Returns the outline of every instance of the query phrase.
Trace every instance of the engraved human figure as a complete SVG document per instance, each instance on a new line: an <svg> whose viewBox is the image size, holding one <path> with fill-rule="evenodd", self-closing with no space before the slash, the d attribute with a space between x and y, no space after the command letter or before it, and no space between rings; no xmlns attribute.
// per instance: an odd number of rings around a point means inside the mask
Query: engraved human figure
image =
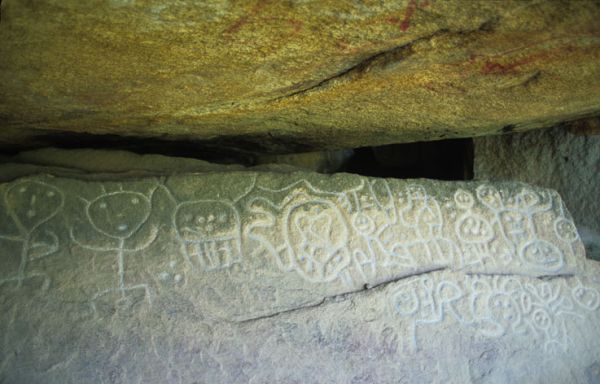
<svg viewBox="0 0 600 384"><path fill-rule="evenodd" d="M84 210L86 218L93 230L100 234L105 243L99 246L85 243L77 238L74 228L71 228L70 235L72 240L78 245L88 250L107 252L116 252L116 261L118 266L116 287L97 292L92 299L92 307L96 311L96 301L104 295L116 293L120 296L116 304L128 302L127 293L133 291L142 291L146 300L151 304L151 297L150 290L147 284L140 284L128 285L125 280L125 252L132 253L142 251L152 244L157 237L158 229L154 227L141 243L129 248L127 245L148 220L152 209L151 201L154 190L153 188L148 195L139 192L118 190L113 192L105 192L90 201L83 199L85 206Z"/></svg>
<svg viewBox="0 0 600 384"><path fill-rule="evenodd" d="M385 180L364 180L364 188L358 191L354 191L349 194L354 202L354 206L351 210L350 221L352 228L363 241L352 250L354 265L364 282L370 281L377 274L377 260L382 254L389 255L389 247L385 245L386 241L383 233L391 227L397 220L395 206L391 189Z"/></svg>
<svg viewBox="0 0 600 384"><path fill-rule="evenodd" d="M186 259L192 266L198 266L206 271L228 268L242 259L241 242L241 224L239 214L234 206L228 202L216 200L199 200L201 201L186 202L178 205L174 217L174 225L181 243L183 252Z"/></svg>
<svg viewBox="0 0 600 384"><path fill-rule="evenodd" d="M59 250L59 240L56 234L50 230L39 231L40 226L56 216L63 206L64 202L63 194L55 187L43 182L26 180L18 182L7 189L4 196L4 200L8 214L17 229L18 235L0 235L0 239L21 242L20 264L16 273L12 276L0 280L0 284L11 282L15 282L18 289L25 279L44 275L37 273L27 273L27 266L28 262L48 256ZM49 283L46 278L45 284Z"/></svg>
<svg viewBox="0 0 600 384"><path fill-rule="evenodd" d="M495 292L489 296L488 304L490 319L495 327L485 332L486 335L496 337L503 335L507 330L516 330L521 322L521 309L519 305L511 295L507 292Z"/></svg>
<svg viewBox="0 0 600 384"><path fill-rule="evenodd" d="M426 192L425 188L419 185L412 184L407 186L405 190L397 194L398 217L398 224L391 227L384 235L387 255L391 256L386 259L385 266L416 267L424 262L434 265L447 265L457 256L456 244L451 240L445 237L443 233L443 226L444 222L440 206L437 200Z"/></svg>
<svg viewBox="0 0 600 384"><path fill-rule="evenodd" d="M401 285L393 292L391 301L393 310L399 315L407 320L409 324L411 343L414 350L417 346L416 327L421 324L436 324L444 321L448 313L459 323L463 323L463 319L461 315L454 305L455 302L463 297L463 292L459 285L454 282L448 280L444 280L437 282L427 277L423 277L411 280Z"/></svg>
<svg viewBox="0 0 600 384"><path fill-rule="evenodd" d="M286 245L293 258L295 269L310 281L331 281L339 277L339 273L348 266L351 260L347 247L348 239L348 230L340 211L333 203L327 200L314 200L288 206L284 213L285 220L284 225L284 236Z"/></svg>
<svg viewBox="0 0 600 384"><path fill-rule="evenodd" d="M474 205L474 199L471 193L461 189L455 192L454 199L457 207L465 211L457 220L455 226L455 231L463 249L462 255L463 259L463 265L470 264L481 263L483 259L490 256L490 244L495 236L492 226L484 216L473 211Z"/></svg>
<svg viewBox="0 0 600 384"><path fill-rule="evenodd" d="M556 271L564 265L564 257L561 250L549 242L539 238L535 227L534 216L547 211L552 208L552 200L550 196L535 192L527 188L523 188L518 194L503 201L501 194L492 186L482 185L477 188L477 198L492 211L499 225L500 232L508 244L513 254L518 255L521 262L532 267L539 268L549 271ZM568 242L574 241L577 237L574 227L568 220L559 219L554 222L555 233L561 239Z"/></svg>

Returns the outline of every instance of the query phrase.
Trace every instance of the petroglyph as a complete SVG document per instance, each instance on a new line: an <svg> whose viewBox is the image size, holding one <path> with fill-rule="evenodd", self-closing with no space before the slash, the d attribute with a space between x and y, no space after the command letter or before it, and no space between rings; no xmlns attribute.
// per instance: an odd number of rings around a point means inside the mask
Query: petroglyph
<svg viewBox="0 0 600 384"><path fill-rule="evenodd" d="M117 283L115 288L110 288L97 292L91 299L91 307L96 311L97 301L108 295L117 293L116 305L125 304L132 299L127 294L136 291L142 291L148 303L152 301L150 289L146 283L136 284L126 284L125 253L134 253L142 251L149 247L157 237L158 227L153 227L146 238L139 244L128 246L128 242L148 220L152 209L152 198L155 188L145 194L138 192L120 189L113 192L106 192L103 187L103 193L92 200L81 199L84 203L84 213L88 222L101 238L105 240L101 245L88 244L78 239L75 228L70 229L70 238L77 245L91 251L100 252L116 252Z"/></svg>
<svg viewBox="0 0 600 384"><path fill-rule="evenodd" d="M572 244L578 239L572 221L565 216L559 199L546 191L534 191L524 187L515 192L484 184L470 190L457 188L451 196L435 196L426 186L413 183L392 183L386 180L361 179L353 188L334 192L315 187L308 180L301 180L278 190L260 187L247 202L246 213L254 219L245 230L246 237L259 243L283 271L294 271L307 280L313 282L342 282L349 287L384 278L391 271L407 274L419 269L443 266L458 270L465 269L485 273L520 272L538 275L561 273L567 267L576 267ZM536 227L541 225L546 226L542 236Z"/></svg>
<svg viewBox="0 0 600 384"><path fill-rule="evenodd" d="M348 175L332 175L230 172L180 175L125 181L85 181L56 177L36 177L0 185L3 198L0 225L0 261L7 276L0 280L0 322L8 331L1 341L0 382L82 382L92 377L96 382L220 381L226 374L229 382L289 382L287 374L264 379L253 367L275 366L296 369L298 365L329 367L339 375L338 359L346 364L379 364L375 370L358 374L340 382L393 382L404 375L417 383L427 369L415 368L416 376L406 368L433 359L440 362L431 378L446 377L456 364L475 374L494 375L488 367L504 367L513 356L540 363L577 355L584 368L595 364L592 357L599 348L600 283L597 265L586 264L577 229L556 193L519 184L455 183L374 179ZM109 376L90 371L90 356L111 372ZM482 355L491 357L488 365L472 368ZM39 291L31 278L53 283ZM306 375L302 381L320 381Z"/></svg>
<svg viewBox="0 0 600 384"><path fill-rule="evenodd" d="M242 226L240 213L235 204L255 187L256 179L253 175L249 186L229 201L225 199L204 199L179 201L174 193L163 183L161 186L175 206L172 218L172 224L186 262L194 268L198 268L203 271L212 271L228 269L242 261L243 254L242 249Z"/></svg>
<svg viewBox="0 0 600 384"><path fill-rule="evenodd" d="M598 317L599 293L596 287L586 286L576 279L574 284L564 279L547 281L506 276L467 276L459 279L451 273L437 272L432 274L408 279L400 284L391 291L389 302L391 310L398 315L410 330L409 345L414 349L418 348L417 331L449 319L456 325L491 338L496 338L511 334L526 338L540 340L546 353L557 349L566 351L569 347L570 339L567 329L567 324L589 317L593 319Z"/></svg>
<svg viewBox="0 0 600 384"><path fill-rule="evenodd" d="M21 242L20 262L17 270L9 277L0 278L0 285L14 282L19 289L25 279L40 277L44 279L43 287L47 287L49 283L49 277L42 273L27 272L28 262L54 254L59 250L59 239L55 232L50 229L46 230L39 228L57 215L64 205L64 194L56 187L41 181L25 180L13 184L4 192L4 202L6 210L14 225L15 235L0 234L0 240Z"/></svg>
<svg viewBox="0 0 600 384"><path fill-rule="evenodd" d="M199 200L201 201L186 202L179 204L175 210L174 223L178 237L182 243L183 252L188 262L206 271L227 268L240 261L242 257L241 242L241 225L240 216L237 210L231 203L215 200Z"/></svg>

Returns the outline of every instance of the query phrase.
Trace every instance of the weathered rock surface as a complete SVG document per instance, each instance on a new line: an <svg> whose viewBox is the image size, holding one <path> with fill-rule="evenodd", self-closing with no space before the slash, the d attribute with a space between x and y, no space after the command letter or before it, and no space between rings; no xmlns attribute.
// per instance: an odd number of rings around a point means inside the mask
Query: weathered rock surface
<svg viewBox="0 0 600 384"><path fill-rule="evenodd" d="M568 212L556 192L516 183L452 183L421 180L397 181L345 175L325 176L309 173L223 172L115 181L98 181L36 175L1 184L0 237L0 302L1 314L0 381L37 383L126 382L163 383L277 383L550 382L590 383L598 379L600 342L600 269L597 263L584 258L583 246Z"/></svg>
<svg viewBox="0 0 600 384"><path fill-rule="evenodd" d="M117 0L90 2L75 0L1 1L0 42L0 117L2 121L0 140L4 145L47 143L64 139L64 133L107 134L174 139L218 139L217 144L247 151L307 151L325 147L352 147L535 128L600 112L600 63L599 32L600 4L594 0L538 2L473 0L467 1L410 0L383 2L310 1L270 2L193 1Z"/></svg>
<svg viewBox="0 0 600 384"><path fill-rule="evenodd" d="M474 140L474 173L476 179L497 181L506 180L514 180L554 189L560 193L573 216L585 244L588 257L600 260L600 135L594 134L598 124L598 120L590 120L587 124L565 129L561 127L544 130L509 135L478 138Z"/></svg>

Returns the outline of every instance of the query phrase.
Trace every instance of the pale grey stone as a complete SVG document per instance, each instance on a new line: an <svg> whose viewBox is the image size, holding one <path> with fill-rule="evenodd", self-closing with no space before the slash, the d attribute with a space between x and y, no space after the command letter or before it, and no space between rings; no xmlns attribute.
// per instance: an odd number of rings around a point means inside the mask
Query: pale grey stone
<svg viewBox="0 0 600 384"><path fill-rule="evenodd" d="M587 259L574 223L556 192L517 183L457 183L420 180L383 180L344 174L325 176L311 173L215 172L101 181L34 175L0 185L0 330L0 382L55 383L266 383L563 382L592 383L600 349L600 266Z"/></svg>
<svg viewBox="0 0 600 384"><path fill-rule="evenodd" d="M584 240L589 258L600 260L600 186L600 135L588 135L574 134L563 127L557 127L552 129L498 136L474 138L474 173L476 179L493 181L514 180L554 189L559 192L573 216L578 228L585 232Z"/></svg>

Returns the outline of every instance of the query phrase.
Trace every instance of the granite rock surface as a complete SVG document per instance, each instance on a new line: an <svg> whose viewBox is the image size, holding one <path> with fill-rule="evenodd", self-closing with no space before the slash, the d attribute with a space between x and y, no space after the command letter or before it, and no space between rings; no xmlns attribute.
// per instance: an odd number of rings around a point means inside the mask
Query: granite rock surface
<svg viewBox="0 0 600 384"><path fill-rule="evenodd" d="M556 127L551 129L497 136L478 138L474 140L474 169L475 179L493 181L513 180L553 189L559 192L573 216L586 248L588 257L600 260L600 133L598 120L591 120L584 124L568 127Z"/></svg>
<svg viewBox="0 0 600 384"><path fill-rule="evenodd" d="M325 176L311 173L243 172L232 171L149 177L134 179L94 180L77 177L29 176L0 184L0 295L1 321L0 378L2 382L55 383L269 383L360 383L469 382L474 383L547 382L593 383L598 380L600 341L600 265L584 257L583 245L569 213L556 192L519 183L468 183L375 179L343 174Z"/></svg>
<svg viewBox="0 0 600 384"><path fill-rule="evenodd" d="M76 0L5 0L1 3L0 38L0 142L5 147L42 145L63 140L95 142L96 135L202 141L233 150L261 152L305 152L327 148L345 148L451 137L464 137L547 126L600 112L600 53L598 21L600 6L595 0L563 1L416 0L351 2L335 0L261 1L205 1L111 0L91 2Z"/></svg>

